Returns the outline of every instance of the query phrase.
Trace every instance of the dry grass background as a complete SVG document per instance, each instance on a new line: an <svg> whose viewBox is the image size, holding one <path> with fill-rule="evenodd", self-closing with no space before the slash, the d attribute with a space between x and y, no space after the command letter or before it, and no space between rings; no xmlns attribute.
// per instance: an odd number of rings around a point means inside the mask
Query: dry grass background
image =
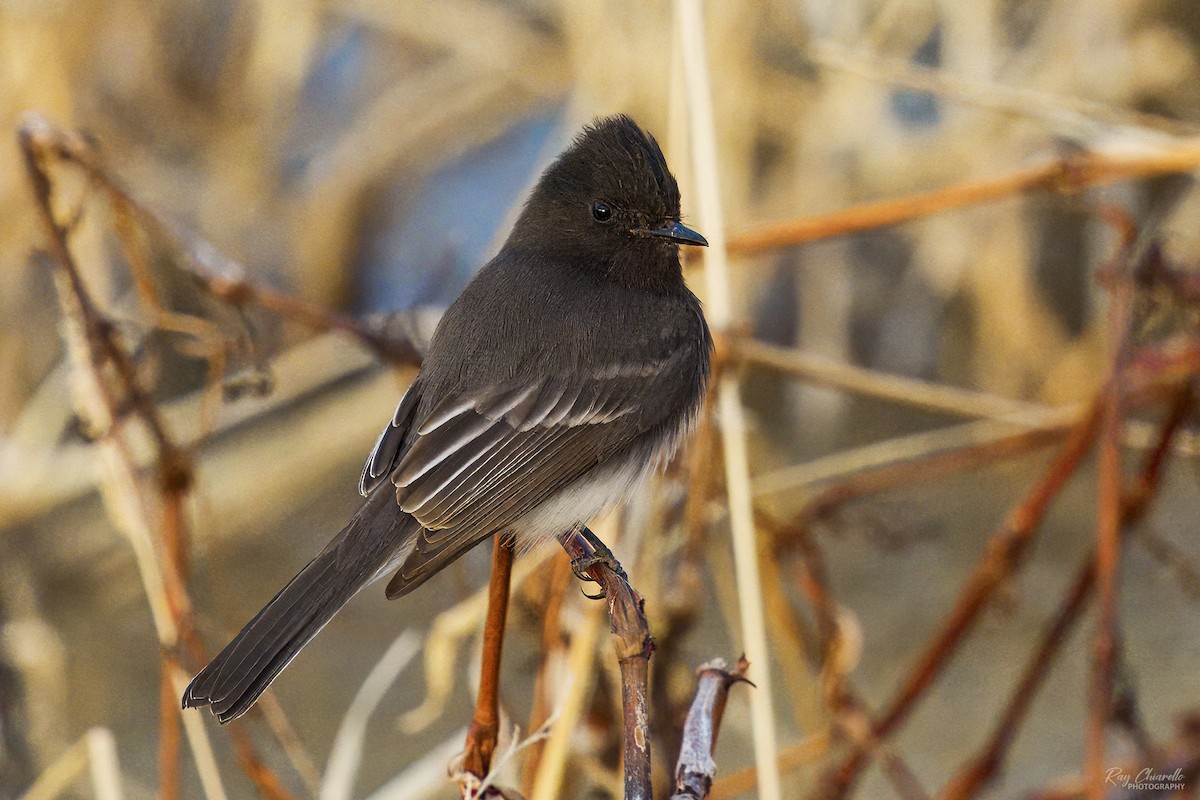
<svg viewBox="0 0 1200 800"><path fill-rule="evenodd" d="M733 328L828 361L783 360L798 381L744 352L751 470L762 510L785 519L830 485L865 470L1015 430L953 428L962 417L1066 413L1095 394L1110 370L1105 291L1095 277L1120 240L1096 209L1111 203L1160 236L1174 263L1198 264L1200 197L1190 182L1200 125L1200 11L1188 2L1095 0L779 2L708 2L704 5L723 223L729 237ZM675 5L664 2L375 2L12 0L0 4L0 129L13 131L28 108L89 135L110 171L140 200L246 266L252 279L348 314L406 299L368 297L371 244L420 202L427 179L532 117L554 120L543 161L590 117L623 110L658 134L682 183L686 215L700 214ZM69 793L102 797L170 796L160 763L159 654L131 550L95 497L103 472L73 410L52 273L30 253L44 244L14 134L0 143L0 793L14 798L64 752L120 765L120 776L78 777ZM172 315L142 303L103 193L68 164L54 170L60 218L75 217L71 243L92 293L116 320L177 441L194 448L198 482L189 502L198 626L213 649L307 559L353 508L356 466L412 372L387 367L345 335L314 332L263 309L234 310L195 290L160 239L146 235L154 277ZM800 556L763 557L779 745L790 755L783 797L813 793L863 725L828 696L829 672L852 677L869 708L880 708L938 623L990 531L1047 462L1028 454L1010 464L954 474L853 504L819 528L839 623L836 653L820 653L821 624ZM374 796L415 797L419 781L448 797L444 766L469 715L471 653L453 655L478 635L487 554L480 552L401 608L367 591L281 679L277 693L303 744L285 752L262 720L245 723L289 793L311 795L351 699L401 628L426 632L425 664L380 697L355 766L353 736L341 740L363 797L429 753L423 772ZM1001 599L903 734L877 751L860 796L936 792L984 739L1093 533L1095 481L1086 477L1062 496L1026 571L1003 582ZM682 505L697 472L683 464L626 514L618 552L642 592L663 649L653 662L665 716L685 708L696 664L743 648L723 503ZM1111 733L1111 764L1140 764L1191 741L1173 726L1196 702L1195 483L1186 436L1179 445L1148 535L1122 572L1127 645L1121 687L1140 699L1135 733ZM542 630L552 568L527 562L515 605L502 700L526 729L536 672L547 674L547 710L577 692L563 796L608 796L617 785L608 642L592 643L603 617L568 585L559 632ZM1181 152L1173 167L1130 170L1150 176L1077 191L1030 191L885 227L868 213L865 232L758 250L751 235L788 220L815 220L804 240L832 228L824 215L871 202L1001 178L1085 152L1138 161ZM1080 771L1091 638L1079 635L1058 664L994 793L1010 797ZM717 763L731 773L754 763L747 697L735 689ZM223 735L210 731L230 797L252 793ZM222 400L210 372L220 362L247 397ZM657 769L673 760L671 724L658 717ZM1147 339L1195 324L1185 315L1147 322ZM851 363L867 369L857 392L833 392ZM190 765L178 775L182 797L204 796ZM698 262L688 266L691 286L716 304ZM887 373L930 382L889 389ZM351 796L342 776L321 797ZM519 757L501 782L521 786Z"/></svg>

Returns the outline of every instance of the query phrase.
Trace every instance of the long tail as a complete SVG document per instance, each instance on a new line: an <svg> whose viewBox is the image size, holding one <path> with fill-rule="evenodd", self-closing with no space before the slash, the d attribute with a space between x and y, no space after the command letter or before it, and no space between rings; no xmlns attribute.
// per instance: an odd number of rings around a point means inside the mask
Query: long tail
<svg viewBox="0 0 1200 800"><path fill-rule="evenodd" d="M194 678L182 696L183 708L208 706L223 724L246 712L280 672L357 592L382 575L385 567L406 555L414 544L419 525L396 506L394 488L387 482L374 491L352 521L243 628L233 641Z"/></svg>

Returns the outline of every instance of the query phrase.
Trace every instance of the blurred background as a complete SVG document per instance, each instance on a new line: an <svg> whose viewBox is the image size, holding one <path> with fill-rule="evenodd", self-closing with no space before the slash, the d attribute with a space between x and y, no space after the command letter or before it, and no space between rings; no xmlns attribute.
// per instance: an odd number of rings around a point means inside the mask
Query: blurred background
<svg viewBox="0 0 1200 800"><path fill-rule="evenodd" d="M405 309L418 339L498 246L538 171L594 116L627 112L658 137L682 185L685 216L696 213L674 10L669 2L272 0L0 0L0 797L15 797L91 727L112 731L126 798L159 796L160 653L134 554L99 500L97 459L73 407L52 272L30 253L44 244L13 131L30 108L89 137L110 172L140 201L247 268L250 279L358 318ZM705 3L724 222L734 242L762 226L1011 173L1087 151L1128 155L1169 149L1200 135L1200 6L1181 0L765 0ZM1095 277L1118 241L1096 208L1116 203L1184 265L1200 257L1200 196L1187 175L1130 180L1079 192L1035 192L831 239L751 252L733 247L733 297L740 328L763 341L873 370L1058 408L1088 401L1109 371L1105 292ZM261 309L224 307L196 289L163 246L150 242L158 292L178 319L145 308L100 190L66 165L55 190L88 286L122 331L177 440L193 451L198 479L190 497L192 596L203 638L214 652L336 531L357 506L357 470L413 371L386 366L348 336L313 331ZM817 531L842 620L859 638L841 657L868 707L881 705L945 613L989 534L1048 462L1045 451L854 502ZM982 743L1094 532L1095 474L1090 464L1057 501L1029 559L890 747L932 792ZM1195 453L1178 449L1147 521L1155 546L1130 545L1122 571L1123 685L1137 701L1134 728L1169 749L1200 700L1200 634ZM434 617L486 584L488 549L480 547L417 594L391 605L374 589L357 598L276 683L276 695L302 745L289 755L255 718L244 722L295 797L311 796L343 715L364 678L403 628L428 633ZM783 516L815 491L786 469L959 422L949 415L831 390L752 366L743 373L754 473L764 504ZM993 792L1015 797L1079 772L1093 622L1088 616L1052 669ZM446 669L454 687L423 729L396 721L424 700L429 667L416 662L383 698L370 723L354 796L368 796L470 720L475 627ZM726 528L716 513L706 545L696 618L652 669L683 709L699 662L741 652ZM579 762L565 796L612 797L609 645L601 637L593 708L575 741ZM536 581L519 591L505 662L504 706L525 726L548 594ZM802 743L823 717L813 685L779 633L775 687L781 745ZM682 536L668 513L660 528L624 535L616 550L638 586L666 583ZM717 760L723 773L752 764L747 702L735 689ZM231 797L253 796L224 734L208 726ZM786 779L790 797L811 792L828 762L818 756ZM567 585L561 646L589 611L574 585ZM1138 759L1145 742L1117 731L1109 738L1114 766ZM896 795L883 771L872 766L856 790L863 798ZM678 469L650 494L671 510L689 479ZM186 754L180 778L182 797L204 796ZM785 572L780 597L800 605L800 589ZM93 796L82 776L64 796ZM699 261L686 274L704 299ZM445 781L431 796L455 796Z"/></svg>

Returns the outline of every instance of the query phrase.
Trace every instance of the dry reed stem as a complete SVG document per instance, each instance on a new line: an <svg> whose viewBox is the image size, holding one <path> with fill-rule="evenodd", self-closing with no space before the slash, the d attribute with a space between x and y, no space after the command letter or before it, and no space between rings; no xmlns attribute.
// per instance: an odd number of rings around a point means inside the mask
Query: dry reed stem
<svg viewBox="0 0 1200 800"><path fill-rule="evenodd" d="M462 769L480 781L488 775L499 732L499 687L504 635L506 625L514 551L513 541L507 537L494 537L492 567L489 582L487 612L484 625L479 688L474 713L467 731ZM468 782L460 779L460 788L464 797L471 796Z"/></svg>
<svg viewBox="0 0 1200 800"><path fill-rule="evenodd" d="M746 675L750 663L742 656L731 671L723 659L718 658L699 667L696 691L685 722L681 747L675 773L675 782L672 800L704 800L709 796L716 770L715 753L718 736L730 687L739 682L749 682Z"/></svg>
<svg viewBox="0 0 1200 800"><path fill-rule="evenodd" d="M1190 138L1176 142L1156 152L1131 155L1090 152L1015 171L995 178L958 184L893 200L865 203L826 214L764 225L730 238L728 247L731 254L752 255L794 245L895 225L944 211L997 200L1024 193L1037 192L1074 192L1119 181L1167 174L1190 173L1200 167L1200 140Z"/></svg>
<svg viewBox="0 0 1200 800"><path fill-rule="evenodd" d="M731 535L734 549L739 611L746 655L756 666L755 679L759 689L751 695L751 720L761 800L780 800L781 788L777 767L778 750L771 675L772 667L759 569L759 551L750 482L744 413L741 403L739 382L735 372L723 371L715 386L723 450ZM730 296L731 284L726 257L726 241L718 172L718 158L702 6L699 0L677 0L673 8L678 25L678 43L681 50L688 126L699 221L710 243L704 256L709 320L720 335L730 331L734 321Z"/></svg>
<svg viewBox="0 0 1200 800"><path fill-rule="evenodd" d="M346 711L337 730L317 793L319 800L349 800L353 796L355 780L362 758L369 719L394 683L419 651L421 646L420 638L413 630L406 630L395 639L363 681Z"/></svg>
<svg viewBox="0 0 1200 800"><path fill-rule="evenodd" d="M1143 113L1071 95L1051 94L1023 86L1016 86L982 79L977 74L968 79L960 78L945 69L926 66L915 62L856 51L830 40L815 40L811 44L807 55L821 67L848 73L873 81L935 94L963 104L1000 112L1040 119L1061 133L1074 136L1097 129L1097 123L1120 128L1131 129L1149 136L1161 136L1166 133L1182 136L1196 134L1195 127L1160 115Z"/></svg>
<svg viewBox="0 0 1200 800"><path fill-rule="evenodd" d="M776 470L757 478L754 483L756 497L800 488L811 492L798 516L814 519L830 512L835 506L871 494L972 470L1004 459L1017 457L1059 441L1069 431L1078 414L1069 412L1049 415L1045 421L1026 430L1012 433L1009 424L986 420L885 440Z"/></svg>
<svg viewBox="0 0 1200 800"><path fill-rule="evenodd" d="M571 677L571 682L557 714L557 720L545 745L530 795L530 800L559 800L563 795L563 784L567 762L570 757L572 736L584 712L584 704L592 689L595 678L595 651L603 622L600 607L594 604L585 611L584 622L573 631L567 655L567 672Z"/></svg>
<svg viewBox="0 0 1200 800"><path fill-rule="evenodd" d="M552 661L562 650L562 609L571 576L569 560L564 552L554 557L550 566L550 575L543 588L543 613L538 670L535 679L532 705L527 730L534 731L540 730L550 717L549 700L549 671ZM527 790L531 790L538 772L542 754L545 747L545 739L540 739L527 746L522 767L522 785Z"/></svg>
<svg viewBox="0 0 1200 800"><path fill-rule="evenodd" d="M85 769L90 773L92 788L95 800L122 800L123 796L115 739L108 728L92 727L80 739L55 758L17 800L53 800L65 792Z"/></svg>
<svg viewBox="0 0 1200 800"><path fill-rule="evenodd" d="M994 395L891 374L839 362L796 349L777 346L744 337L734 337L731 341L731 356L735 361L768 368L821 385L826 385L931 411L968 417L983 417L1004 420L1029 418L1038 419L1053 411L1036 404L1012 400Z"/></svg>

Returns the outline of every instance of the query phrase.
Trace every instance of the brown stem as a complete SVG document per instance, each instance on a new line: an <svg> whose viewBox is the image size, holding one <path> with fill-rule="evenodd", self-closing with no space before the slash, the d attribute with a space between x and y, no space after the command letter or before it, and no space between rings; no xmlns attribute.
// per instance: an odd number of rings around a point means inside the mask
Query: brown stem
<svg viewBox="0 0 1200 800"><path fill-rule="evenodd" d="M998 772L1037 692L1066 639L1080 619L1095 586L1096 556L1094 552L1086 557L1059 606L1059 612L1044 633L992 734L980 753L953 777L939 795L939 800L964 800L975 796ZM1190 389L1184 388L1178 395L1160 430L1158 441L1146 457L1138 478L1121 500L1121 530L1123 534L1140 519L1158 490L1162 471L1174 437L1191 410L1193 399Z"/></svg>
<svg viewBox="0 0 1200 800"><path fill-rule="evenodd" d="M483 639L480 685L473 717L467 731L463 765L464 770L480 779L487 775L496 746L499 727L499 685L504 633L506 624L514 551L512 539L498 536L494 541L492 568L488 593L488 602Z"/></svg>
<svg viewBox="0 0 1200 800"><path fill-rule="evenodd" d="M751 255L784 247L898 224L942 211L989 202L1022 193L1041 191L1075 192L1087 187L1140 177L1194 171L1200 163L1200 147L1188 141L1161 153L1123 157L1098 153L1087 153L975 182L958 184L893 200L866 203L823 215L770 224L731 237L727 246L730 254Z"/></svg>
<svg viewBox="0 0 1200 800"><path fill-rule="evenodd" d="M882 739L893 733L948 662L950 657L974 625L996 588L1019 567L1026 549L1051 502L1074 472L1091 447L1100 427L1103 405L1096 402L1081 422L1077 424L1052 464L1022 502L1012 510L990 540L986 553L966 581L951 612L911 669L894 697L872 727L873 739ZM867 763L868 751L857 746L842 763L826 777L822 790L829 797L845 797Z"/></svg>
<svg viewBox="0 0 1200 800"><path fill-rule="evenodd" d="M1108 329L1114 360L1113 376L1102 395L1103 413L1100 434L1097 501L1096 588L1098 595L1098 626L1095 642L1086 740L1085 775L1089 800L1103 800L1106 793L1105 768L1105 737L1112 704L1116 658L1119 641L1117 596L1120 561L1120 542L1123 516L1121 492L1122 478L1120 437L1124 414L1123 379L1128 353L1127 341L1132 311L1129 255L1137 232L1131 221L1115 209L1108 213L1123 233L1122 255L1104 275L1111 287L1108 317Z"/></svg>
<svg viewBox="0 0 1200 800"><path fill-rule="evenodd" d="M75 165L106 192L115 209L136 218L160 235L183 257L181 265L207 292L232 305L256 305L319 331L334 330L349 334L383 358L398 364L417 365L421 360L419 350L409 338L389 330L381 332L357 320L314 303L247 279L245 268L217 251L210 243L201 241L135 197L111 175L85 139L72 131L60 129L40 114L25 114L18 132L27 158L34 154L40 162L55 158ZM33 178L33 184L40 203L43 195L49 199L49 180L38 167L46 190Z"/></svg>
<svg viewBox="0 0 1200 800"><path fill-rule="evenodd" d="M202 645L190 620L190 603L185 586L187 533L183 499L192 486L193 476L190 456L172 440L152 396L141 386L133 358L119 340L114 324L103 314L89 292L69 246L67 229L56 220L53 209L53 189L47 166L50 156L62 157L68 144L82 152L88 151L81 139L57 130L41 117L27 116L18 129L18 141L36 201L35 206L46 233L53 267L62 271L82 328L99 394L104 404L111 428L104 436L116 433L125 414L132 413L149 432L157 450L157 491L162 517L160 525L156 527L163 582L162 590L180 643L194 655L202 656ZM239 762L262 795L272 800L291 800L291 795L257 755L246 733L239 729L231 730ZM160 791L165 798L178 793L168 759L160 765L160 776L166 780ZM164 725L163 732L169 739L159 745L163 755L179 751L169 738L178 736L178 731ZM170 674L177 655L164 649L162 657L163 674ZM177 715L179 707L172 697L172 707Z"/></svg>
<svg viewBox="0 0 1200 800"><path fill-rule="evenodd" d="M157 800L177 800L179 793L181 739L180 720L178 707L179 703L171 676L174 669L173 661L163 658L161 678L158 753L158 785Z"/></svg>
<svg viewBox="0 0 1200 800"><path fill-rule="evenodd" d="M563 547L573 560L596 560L585 569L589 577L600 585L609 608L610 628L622 678L623 740L625 800L651 800L651 751L648 724L648 667L654 644L644 612L642 597L631 586L626 578L602 560L597 560L597 553L581 532L573 531L562 539Z"/></svg>
<svg viewBox="0 0 1200 800"><path fill-rule="evenodd" d="M698 670L697 690L685 721L679 757L675 773L675 785L671 800L703 800L709 796L716 768L713 758L729 689L736 682L750 682L745 678L750 663L742 655L733 670L728 670L724 659L716 659L701 666Z"/></svg>

